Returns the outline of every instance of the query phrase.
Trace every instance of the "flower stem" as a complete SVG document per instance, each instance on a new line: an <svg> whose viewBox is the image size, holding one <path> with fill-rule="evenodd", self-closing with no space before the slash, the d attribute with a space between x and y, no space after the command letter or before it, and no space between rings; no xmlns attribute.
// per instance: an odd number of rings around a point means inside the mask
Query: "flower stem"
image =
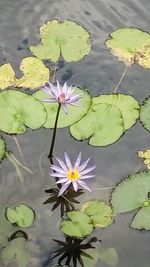
<svg viewBox="0 0 150 267"><path fill-rule="evenodd" d="M53 164L53 153L56 136L57 126L60 110L61 106L60 102L59 104L56 116L54 128L53 133L51 144L51 145L48 157L50 161L51 164Z"/></svg>
<svg viewBox="0 0 150 267"><path fill-rule="evenodd" d="M113 93L116 93L120 85L124 78L129 67L130 66L126 66L126 67L120 79L115 88Z"/></svg>

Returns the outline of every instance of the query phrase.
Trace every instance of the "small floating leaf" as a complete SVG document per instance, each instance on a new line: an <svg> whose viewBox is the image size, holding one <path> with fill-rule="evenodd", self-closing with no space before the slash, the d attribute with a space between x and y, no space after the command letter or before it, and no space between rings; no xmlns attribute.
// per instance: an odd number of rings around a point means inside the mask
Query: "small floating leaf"
<svg viewBox="0 0 150 267"><path fill-rule="evenodd" d="M131 65L135 63L137 63L145 68L150 68L150 34L148 34L148 33L135 28L124 28L116 30L112 33L111 34L111 39L107 40L106 43L106 47L111 48L112 54L113 54L118 57L119 60L124 62L125 64L130 66Z"/></svg>
<svg viewBox="0 0 150 267"><path fill-rule="evenodd" d="M148 149L144 151L138 151L138 157L139 157L143 159L143 161L149 170L150 168L150 150Z"/></svg>
<svg viewBox="0 0 150 267"><path fill-rule="evenodd" d="M89 144L95 146L105 146L113 143L119 139L125 130L129 129L136 121L139 115L139 104L135 99L130 96L125 95L121 94L113 94L111 95L101 95L92 99L92 103L91 107L86 115L79 121L70 127L70 132L73 137L78 140L84 140L90 137Z"/></svg>
<svg viewBox="0 0 150 267"><path fill-rule="evenodd" d="M99 258L99 254L97 250L95 248L93 249L88 249L86 250L86 254L82 253L81 255L82 261L83 259L84 265L86 267L95 267L97 263ZM87 254L91 257L87 257L86 255Z"/></svg>
<svg viewBox="0 0 150 267"><path fill-rule="evenodd" d="M101 248L99 251L99 256L100 260L110 266L116 266L118 262L119 258L118 259L118 254L115 248L106 248L108 249Z"/></svg>
<svg viewBox="0 0 150 267"><path fill-rule="evenodd" d="M107 203L100 201L97 200L93 201L87 202L81 207L81 211L88 215L91 219L93 224L93 226L97 227L104 228L108 226L113 223L112 214L113 216L111 207L106 204Z"/></svg>
<svg viewBox="0 0 150 267"><path fill-rule="evenodd" d="M81 99L78 100L77 104L79 104L81 106L79 107L68 105L67 108L68 112L66 115L62 109L60 112L58 123L58 128L61 128L69 126L78 121L86 114L90 106L91 102L91 98L88 92L77 87L73 88L75 89L74 93L75 95L78 94L82 93L82 95ZM56 115L58 107L58 103L50 103L42 102L47 112L47 116L48 115L46 123L44 125L45 128L53 128L54 126ZM33 96L39 100L43 100L47 98L47 94L42 90L40 90L33 94Z"/></svg>
<svg viewBox="0 0 150 267"><path fill-rule="evenodd" d="M0 141L0 161L3 161L1 160L5 157L6 149L6 144L3 138L1 136Z"/></svg>
<svg viewBox="0 0 150 267"><path fill-rule="evenodd" d="M150 131L150 97L147 99L146 99L141 107L140 114L140 119L144 127L149 131Z"/></svg>
<svg viewBox="0 0 150 267"><path fill-rule="evenodd" d="M30 254L26 247L26 242L24 238L18 238L9 242L7 246L6 247L2 249L1 254L2 261L3 261L5 265L7 265L11 263L14 259L17 263L18 267L26 267L28 264L30 260Z"/></svg>
<svg viewBox="0 0 150 267"><path fill-rule="evenodd" d="M111 203L115 214L132 211L133 210L142 207L143 204L148 197L148 193L150 190L150 171L146 172L140 172L136 174L130 176L122 181L117 185L112 193L111 198Z"/></svg>
<svg viewBox="0 0 150 267"><path fill-rule="evenodd" d="M93 226L90 217L85 214L81 212L77 211L70 211L72 212L68 212L67 215L68 219L63 221L61 224L61 229L66 235L76 237L83 237L88 235L91 234L92 230L93 230Z"/></svg>
<svg viewBox="0 0 150 267"><path fill-rule="evenodd" d="M44 65L42 61L37 58L33 57L27 57L22 60L20 67L21 70L24 74L22 78L16 80L16 86L19 87L25 87L33 89L37 87L39 87L43 85L47 82L49 81L50 77L49 78L50 74L49 69Z"/></svg>
<svg viewBox="0 0 150 267"><path fill-rule="evenodd" d="M15 84L15 73L11 65L9 64L11 63L6 63L8 64L5 64L1 66L0 67L0 88L3 89L4 89Z"/></svg>
<svg viewBox="0 0 150 267"><path fill-rule="evenodd" d="M86 55L89 53L91 46L91 39L89 34L87 30L80 25L75 22L68 20L63 21L65 22L61 22L57 20L51 20L53 21L49 21L40 28L41 44L40 44L36 46L32 46L30 47L30 51L37 57L41 59L49 59L55 62L59 59L59 58L61 54L66 62L77 61L81 59Z"/></svg>
<svg viewBox="0 0 150 267"><path fill-rule="evenodd" d="M134 228L141 230L150 230L150 206L146 207L143 207L138 211L133 220L131 224L131 227Z"/></svg>
<svg viewBox="0 0 150 267"><path fill-rule="evenodd" d="M30 95L14 90L7 90L0 93L0 130L5 132L8 133L15 133L20 134L26 132L26 126L34 130L40 128L45 123L47 116L47 114L44 107L40 101L39 101Z"/></svg>
<svg viewBox="0 0 150 267"><path fill-rule="evenodd" d="M33 223L35 218L35 214L33 210L28 206L24 204L20 204L14 208L9 208L9 206L6 210L6 216L9 221L13 224L16 224L21 227L31 227Z"/></svg>
<svg viewBox="0 0 150 267"><path fill-rule="evenodd" d="M13 229L13 227L11 223L7 220L4 214L5 213L5 209L1 203L0 206L0 245L1 243L3 247L7 242L8 240L8 238Z"/></svg>

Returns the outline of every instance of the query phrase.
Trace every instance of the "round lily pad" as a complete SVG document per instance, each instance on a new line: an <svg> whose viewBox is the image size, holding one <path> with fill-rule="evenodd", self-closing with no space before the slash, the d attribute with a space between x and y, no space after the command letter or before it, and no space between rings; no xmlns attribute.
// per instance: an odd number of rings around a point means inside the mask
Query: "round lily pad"
<svg viewBox="0 0 150 267"><path fill-rule="evenodd" d="M49 21L41 27L40 28L41 43L35 46L30 46L30 51L37 57L41 59L47 59L51 60L55 62L59 59L60 55L62 55L65 61L68 62L77 61L81 59L86 55L88 54L91 48L91 39L90 35L87 30L80 25L75 22L68 20L63 21L63 22L56 20L51 20L53 21Z"/></svg>
<svg viewBox="0 0 150 267"><path fill-rule="evenodd" d="M122 181L116 186L111 195L111 204L113 208L115 214L132 211L133 210L141 207L148 196L148 192L150 191L150 171L146 172L140 172L136 174L130 176Z"/></svg>
<svg viewBox="0 0 150 267"><path fill-rule="evenodd" d="M6 216L9 221L13 224L15 224L21 227L31 227L33 224L35 217L35 213L32 208L28 206L25 204L21 204L13 208L6 208Z"/></svg>
<svg viewBox="0 0 150 267"><path fill-rule="evenodd" d="M131 224L131 227L134 228L141 230L150 230L150 206L146 207L143 207L138 211L133 220Z"/></svg>
<svg viewBox="0 0 150 267"><path fill-rule="evenodd" d="M88 92L77 87L75 87L74 94L74 95L82 93L82 95L80 99L78 100L77 104L80 105L79 107L70 105L68 103L67 108L68 112L67 114L61 109L59 116L58 123L58 128L68 127L69 126L80 120L87 112L90 107L91 102L91 98L89 93ZM47 120L45 124L44 125L45 128L53 128L55 123L56 115L58 107L58 103L52 103L42 102L47 112ZM33 94L33 96L41 101L47 98L47 94L42 90L40 90Z"/></svg>
<svg viewBox="0 0 150 267"><path fill-rule="evenodd" d="M68 219L63 221L61 224L61 229L66 235L76 237L82 237L87 236L92 233L93 227L92 222L90 218L90 217L83 213L78 211L70 211L72 212L68 212L67 215Z"/></svg>
<svg viewBox="0 0 150 267"><path fill-rule="evenodd" d="M37 58L33 57L27 57L22 60L20 67L21 71L25 74L20 79L16 79L16 83L15 83L17 87L25 87L33 89L41 86L48 82L50 78L50 72L48 68L44 65L42 61Z"/></svg>
<svg viewBox="0 0 150 267"><path fill-rule="evenodd" d="M3 161L1 160L5 157L6 149L6 144L3 138L1 136L0 139L0 161Z"/></svg>
<svg viewBox="0 0 150 267"><path fill-rule="evenodd" d="M125 95L121 94L112 94L108 95L103 95L93 98L91 107L86 115L79 121L70 127L70 132L73 137L78 140L84 140L90 137L89 144L95 146L105 146L113 143L119 139L125 130L129 129L136 121L139 115L139 104L135 99L130 96Z"/></svg>
<svg viewBox="0 0 150 267"><path fill-rule="evenodd" d="M34 130L39 128L42 127L46 120L47 116L46 110L45 109L41 102L36 99L30 95L29 95L25 93L14 90L7 90L0 93L0 130L5 132L8 133L14 134L14 133L18 134L25 133L26 131L26 126Z"/></svg>
<svg viewBox="0 0 150 267"><path fill-rule="evenodd" d="M143 126L149 131L150 131L150 97L147 99L146 99L141 107L140 114L140 119L142 123Z"/></svg>
<svg viewBox="0 0 150 267"><path fill-rule="evenodd" d="M91 219L94 227L97 227L104 228L110 225L113 221L112 217L113 213L111 207L106 204L107 203L100 201L96 200L94 201L87 202L81 207L81 211L88 215Z"/></svg>
<svg viewBox="0 0 150 267"><path fill-rule="evenodd" d="M1 66L0 67L0 88L3 89L4 89L15 84L15 73L10 63L6 63L8 64L5 64Z"/></svg>
<svg viewBox="0 0 150 267"><path fill-rule="evenodd" d="M137 63L145 68L150 68L150 55L149 57L150 51L150 34L141 30L134 28L123 28L117 30L110 34L111 37L112 38L106 41L106 46L111 49L112 54L113 54L118 57L119 60L124 62L125 64L130 66L131 65L135 63Z"/></svg>

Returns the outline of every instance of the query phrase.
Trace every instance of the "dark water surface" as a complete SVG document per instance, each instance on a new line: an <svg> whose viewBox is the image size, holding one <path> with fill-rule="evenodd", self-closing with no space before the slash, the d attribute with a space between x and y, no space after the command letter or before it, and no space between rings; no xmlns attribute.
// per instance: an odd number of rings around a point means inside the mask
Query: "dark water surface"
<svg viewBox="0 0 150 267"><path fill-rule="evenodd" d="M67 80L69 84L76 84L89 90L93 96L103 93L111 93L121 76L126 66L117 60L104 45L109 33L120 27L135 27L146 31L150 31L150 4L149 0L52 0L12 0L0 0L0 63L3 64L9 62L18 70L21 59L31 54L26 49L20 50L23 46L22 41L28 39L28 46L32 45L38 42L38 27L43 24L46 20L57 18L61 20L68 19L72 19L82 24L88 29L92 36L93 40L93 45L91 53L85 58L78 62L64 65L58 73L58 79L63 82ZM31 241L32 258L30 267L42 267L43 263L55 246L52 238L63 239L61 233L58 229L59 225L59 214L56 212L52 213L50 205L42 205L48 196L44 192L45 189L55 184L51 181L48 175L49 163L47 159L48 149L51 131L46 129L42 129L37 131L31 131L18 137L28 167L35 173L31 176L24 172L24 186L19 183L15 170L9 161L5 160L0 166L1 171L0 188L0 202L8 205L20 202L28 203L37 212L37 219L34 227L28 230ZM150 134L137 122L121 139L114 144L104 148L95 148L88 146L87 141L81 142L75 141L69 134L67 129L58 130L57 141L55 148L55 152L60 158L64 151L76 157L79 151L83 151L83 158L87 159L87 155L92 156L93 160L97 166L97 178L92 181L91 185L94 190L90 197L88 192L81 198L83 202L90 199L95 198L105 200L109 199L109 190L101 190L102 187L112 187L123 178L134 172L139 168L144 169L144 167L136 154L138 150L150 147ZM94 233L103 241L103 247L113 247L118 250L119 258L118 267L146 267L150 266L150 232L138 231L128 228L134 213L118 215L113 225L104 230L98 230ZM134 65L128 72L119 89L120 92L129 94L133 96L141 103L149 95L150 89L150 71ZM18 152L12 136L6 136L8 147L19 158ZM104 267L108 265L99 262L97 266Z"/></svg>

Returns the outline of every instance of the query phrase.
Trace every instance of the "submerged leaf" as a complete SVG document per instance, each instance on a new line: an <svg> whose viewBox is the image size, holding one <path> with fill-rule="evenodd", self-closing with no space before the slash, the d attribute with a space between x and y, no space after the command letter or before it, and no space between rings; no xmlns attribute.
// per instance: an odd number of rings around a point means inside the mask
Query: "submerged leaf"
<svg viewBox="0 0 150 267"><path fill-rule="evenodd" d="M48 68L44 65L42 61L37 58L33 57L27 57L22 60L20 67L21 70L24 74L22 78L16 80L16 86L19 87L25 87L33 89L37 87L39 87L45 84L50 78L50 73Z"/></svg>
<svg viewBox="0 0 150 267"><path fill-rule="evenodd" d="M125 130L129 129L136 121L139 115L139 105L137 101L133 97L121 94L112 94L108 95L101 95L92 99L92 103L91 107L86 115L79 121L70 127L70 132L73 137L78 140L83 140L90 137L89 144L95 146L105 146L113 143L119 139Z"/></svg>
<svg viewBox="0 0 150 267"><path fill-rule="evenodd" d="M81 99L78 100L77 104L80 105L79 107L71 105L68 104L67 107L68 112L66 115L62 109L61 110L59 116L58 124L58 128L61 128L69 126L80 120L87 112L90 106L91 102L91 98L89 93L88 92L77 87L74 87L74 95L78 95L78 94L82 93ZM45 124L44 125L45 128L53 128L55 123L56 115L58 108L58 103L50 103L42 102L47 112L47 120ZM41 101L47 98L47 94L42 90L40 90L35 93L32 95L36 98Z"/></svg>
<svg viewBox="0 0 150 267"><path fill-rule="evenodd" d="M116 266L118 262L119 258L118 259L118 254L115 248L106 248L108 249L101 248L99 251L99 256L100 260L110 266Z"/></svg>
<svg viewBox="0 0 150 267"><path fill-rule="evenodd" d="M131 224L131 227L134 228L141 230L150 230L150 206L146 207L143 207L138 211L133 220Z"/></svg>
<svg viewBox="0 0 150 267"><path fill-rule="evenodd" d="M110 206L109 206L104 202L96 200L92 201L90 201L85 203L81 208L81 211L88 215L91 219L93 224L93 226L97 227L104 228L108 226L113 223L112 214L112 210Z"/></svg>
<svg viewBox="0 0 150 267"><path fill-rule="evenodd" d="M9 206L6 210L6 216L9 221L13 224L16 224L21 227L31 227L33 223L35 218L35 214L33 210L28 206L25 204L19 204L21 205L14 207L16 208L9 208Z"/></svg>
<svg viewBox="0 0 150 267"><path fill-rule="evenodd" d="M10 241L6 247L2 249L1 253L1 257L5 265L7 265L13 261L14 259L17 263L18 267L26 267L28 264L30 260L30 254L26 247L26 242L24 238L18 238L16 239L12 239L14 240Z"/></svg>
<svg viewBox="0 0 150 267"><path fill-rule="evenodd" d="M0 206L0 244L3 246L7 243L8 239L9 236L13 229L13 227L11 223L7 220L4 214L5 212L5 207L3 207L2 203Z"/></svg>
<svg viewBox="0 0 150 267"><path fill-rule="evenodd" d="M97 263L99 258L99 254L97 250L95 249L89 249L85 251L87 252L86 253L85 255L83 252L81 255L82 259L84 263L84 266L87 267L95 267ZM86 256L86 255L87 254L90 255L92 258Z"/></svg>
<svg viewBox="0 0 150 267"><path fill-rule="evenodd" d="M8 133L15 133L20 134L26 132L26 126L34 130L39 128L42 127L46 120L47 114L44 107L40 101L39 101L30 95L14 90L7 90L0 93L0 114L1 112L0 121L0 130L5 132Z"/></svg>
<svg viewBox="0 0 150 267"><path fill-rule="evenodd" d="M5 64L1 66L0 67L0 88L3 89L4 89L15 84L15 73L11 65L9 64L11 63L6 63L8 64Z"/></svg>
<svg viewBox="0 0 150 267"><path fill-rule="evenodd" d="M40 28L41 43L36 46L32 46L30 47L30 51L37 57L41 59L49 59L55 62L59 59L59 58L61 54L66 62L77 61L81 59L86 55L89 53L91 46L91 39L89 34L85 28L75 22L68 20L63 21L65 22L61 22L57 20L51 20L53 21L49 21L41 27Z"/></svg>
<svg viewBox="0 0 150 267"><path fill-rule="evenodd" d="M149 131L150 131L150 97L147 99L146 99L141 107L140 114L140 119L144 127Z"/></svg>
<svg viewBox="0 0 150 267"><path fill-rule="evenodd" d="M88 235L91 234L91 233L93 229L92 221L91 221L90 217L83 213L78 211L70 211L72 212L68 212L67 215L68 219L63 221L61 224L61 229L66 235L76 237L83 237Z"/></svg>
<svg viewBox="0 0 150 267"><path fill-rule="evenodd" d="M141 172L130 176L122 181L117 185L112 193L111 198L111 203L115 214L132 211L133 210L141 207L148 197L148 194L150 190L150 171L146 172Z"/></svg>
<svg viewBox="0 0 150 267"><path fill-rule="evenodd" d="M124 28L116 30L112 33L111 34L111 39L106 40L106 47L111 48L112 54L113 54L118 57L119 60L124 62L125 64L130 66L131 65L135 63L137 63L145 68L150 68L150 34L141 30L134 28Z"/></svg>

